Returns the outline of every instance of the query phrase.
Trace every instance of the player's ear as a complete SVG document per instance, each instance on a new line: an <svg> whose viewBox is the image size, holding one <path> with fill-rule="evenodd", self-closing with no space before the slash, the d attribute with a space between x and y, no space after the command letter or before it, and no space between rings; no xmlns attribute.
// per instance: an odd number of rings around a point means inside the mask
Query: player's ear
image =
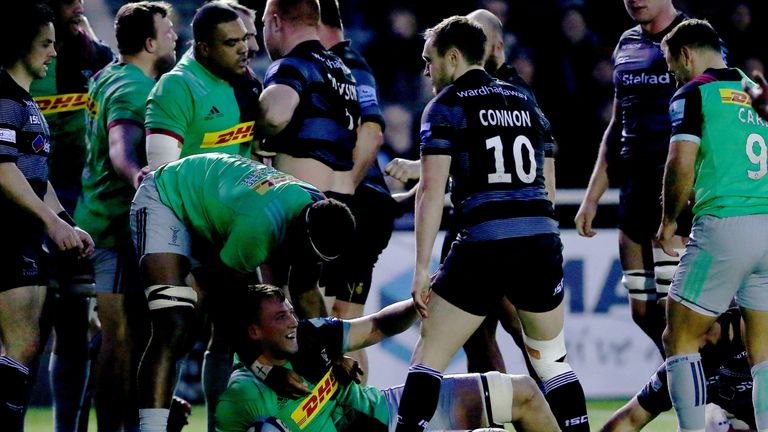
<svg viewBox="0 0 768 432"><path fill-rule="evenodd" d="M261 332L259 326L255 323L251 323L248 327L248 335L250 339L256 341L260 341L261 339Z"/></svg>
<svg viewBox="0 0 768 432"><path fill-rule="evenodd" d="M156 49L156 40L148 37L145 41L144 44L144 50L148 52L149 53L154 53Z"/></svg>

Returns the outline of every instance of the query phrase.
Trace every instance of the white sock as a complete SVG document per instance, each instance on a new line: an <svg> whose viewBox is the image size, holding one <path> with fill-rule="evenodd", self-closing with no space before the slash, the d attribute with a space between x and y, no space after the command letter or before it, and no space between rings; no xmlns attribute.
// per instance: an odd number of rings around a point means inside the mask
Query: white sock
<svg viewBox="0 0 768 432"><path fill-rule="evenodd" d="M139 410L139 414L140 432L166 432L169 413L169 409L163 408L144 408Z"/></svg>

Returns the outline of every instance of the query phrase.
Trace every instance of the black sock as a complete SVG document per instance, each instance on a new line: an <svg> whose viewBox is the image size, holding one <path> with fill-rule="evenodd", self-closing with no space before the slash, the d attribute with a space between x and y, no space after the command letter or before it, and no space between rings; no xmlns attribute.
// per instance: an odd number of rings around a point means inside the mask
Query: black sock
<svg viewBox="0 0 768 432"><path fill-rule="evenodd" d="M398 410L398 418L396 432L423 432L436 409L439 397L442 376L440 372L420 364L410 366Z"/></svg>
<svg viewBox="0 0 768 432"><path fill-rule="evenodd" d="M546 381L544 384L545 390L545 397L559 425L564 432L589 432L589 428L585 398L583 390L577 377L573 371L569 371Z"/></svg>
<svg viewBox="0 0 768 432"><path fill-rule="evenodd" d="M0 395L0 425L3 425L2 430L8 430L13 431L22 429L24 410L28 397L28 391L29 369L11 358L4 356L0 356Z"/></svg>

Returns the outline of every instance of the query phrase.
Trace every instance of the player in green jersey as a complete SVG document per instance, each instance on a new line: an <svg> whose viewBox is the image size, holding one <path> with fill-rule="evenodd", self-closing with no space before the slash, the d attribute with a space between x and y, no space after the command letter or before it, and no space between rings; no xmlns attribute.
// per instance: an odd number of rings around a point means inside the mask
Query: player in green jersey
<svg viewBox="0 0 768 432"><path fill-rule="evenodd" d="M144 151L144 120L146 101L157 77L168 71L175 63L175 42L177 37L169 18L170 6L160 2L137 2L122 6L115 17L115 29L120 55L119 61L101 70L91 82L86 126L87 158L83 178L83 193L79 200L74 217L78 224L91 233L97 248L92 258L95 274L102 339L96 382L95 397L99 431L116 431L125 426L135 428L138 420L133 390L135 377L131 372L132 358L132 329L128 325L123 303L125 293L138 289L136 257L130 237L129 218L130 203L144 175L148 173Z"/></svg>
<svg viewBox="0 0 768 432"><path fill-rule="evenodd" d="M244 285L253 282L256 269L268 259L290 260L295 277L290 288L294 299L316 287L320 262L334 259L347 247L354 232L354 221L347 207L335 200L327 199L314 187L265 165L237 155L206 154L190 156L163 166L145 178L131 206L131 226L138 255L152 323L152 335L139 368L139 396L141 431L164 431L176 375L175 364L190 348L195 339L195 316L199 295L206 294L227 307L228 314L213 324L226 326L225 319L231 319L232 296ZM191 272L205 290L187 282Z"/></svg>
<svg viewBox="0 0 768 432"><path fill-rule="evenodd" d="M401 301L372 314L350 320L327 318L297 320L291 305L280 289L267 285L249 288L239 300L241 313L236 333L240 340L238 352L243 364L232 375L228 389L221 397L216 412L217 430L224 432L245 432L262 416L273 416L281 420L288 430L309 432L347 430L384 431L393 429L403 386L382 390L344 378L348 374L335 366L344 353L375 344L386 338L407 330L417 317L412 300ZM511 422L520 430L545 432L559 430L556 421L539 389L531 378L491 372L487 374L450 375L445 378L440 407L430 425L438 429L470 429ZM298 375L310 390L308 395L295 399L281 397L267 383L274 371L287 369Z"/></svg>
<svg viewBox="0 0 768 432"><path fill-rule="evenodd" d="M240 110L232 83L238 80L247 72L248 34L242 21L234 10L223 4L214 2L205 5L198 10L192 21L194 40L193 50L184 55L175 68L161 78L149 96L145 124L147 132L147 156L150 168L155 169L164 163L193 154L216 152L249 156L255 129L255 119L248 113Z"/></svg>
<svg viewBox="0 0 768 432"><path fill-rule="evenodd" d="M741 309L746 327L743 338L749 357L753 381L753 400L757 430L768 430L768 345L764 336L768 326L768 181L767 123L755 112L741 83L746 77L740 70L727 68L721 57L719 36L705 20L688 20L680 24L661 41L668 68L683 85L671 100L669 109L672 122L672 134L664 178L662 221L656 236L667 253L675 254L670 242L676 228L676 220L692 193L695 201L693 230L670 289L664 342L669 390L681 431L704 431L705 424L706 383L698 350L699 341L719 315L726 310L734 297Z"/></svg>

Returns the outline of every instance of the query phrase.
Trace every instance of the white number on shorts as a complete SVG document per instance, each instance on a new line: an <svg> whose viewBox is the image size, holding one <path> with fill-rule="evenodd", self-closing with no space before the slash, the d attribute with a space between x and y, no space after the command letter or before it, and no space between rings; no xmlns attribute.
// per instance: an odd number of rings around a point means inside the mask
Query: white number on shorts
<svg viewBox="0 0 768 432"><path fill-rule="evenodd" d="M518 177L523 183L532 183L536 177L536 168L537 168L533 146L527 137L520 135L515 140L513 144L513 153L515 165L515 170ZM500 136L496 136L486 140L486 149L494 149L495 172L488 175L488 183L511 183L512 179L511 174L505 172L505 168L503 152L503 145ZM528 173L524 169L522 151L523 145L527 149L530 166Z"/></svg>
<svg viewBox="0 0 768 432"><path fill-rule="evenodd" d="M746 147L746 153L751 163L758 165L758 170L747 170L749 178L756 180L760 179L768 173L768 151L765 140L761 135L753 133L747 138ZM759 148L758 153L755 153L755 144L757 144Z"/></svg>

